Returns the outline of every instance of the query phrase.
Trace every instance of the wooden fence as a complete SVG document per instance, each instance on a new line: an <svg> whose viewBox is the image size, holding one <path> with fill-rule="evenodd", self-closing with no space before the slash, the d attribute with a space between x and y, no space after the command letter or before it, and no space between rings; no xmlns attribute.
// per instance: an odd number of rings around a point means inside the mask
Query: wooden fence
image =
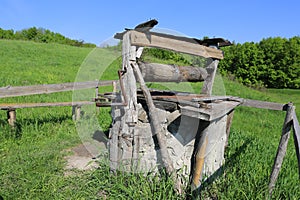
<svg viewBox="0 0 300 200"><path fill-rule="evenodd" d="M49 84L26 86L8 86L0 88L0 98L23 96L33 95L40 94L47 94L61 92L76 90L85 89L95 88L97 91L99 86L115 85L116 80L109 80L107 81L97 81L77 82L69 83L53 84ZM66 106L72 106L72 116L74 120L78 120L80 118L81 106L84 105L96 104L92 100L88 101L68 102L50 102L42 103L38 102L34 103L4 103L0 104L0 110L7 110L7 118L8 122L11 126L15 126L16 118L16 109L25 108L49 107Z"/></svg>

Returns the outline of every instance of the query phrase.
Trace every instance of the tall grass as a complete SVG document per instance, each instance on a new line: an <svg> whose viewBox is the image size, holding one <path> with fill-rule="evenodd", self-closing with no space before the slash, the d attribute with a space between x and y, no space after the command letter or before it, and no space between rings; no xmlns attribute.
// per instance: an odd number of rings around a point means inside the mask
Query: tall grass
<svg viewBox="0 0 300 200"><path fill-rule="evenodd" d="M148 176L126 173L114 175L109 172L109 166L105 156L99 161L100 167L93 171L77 172L70 176L64 176L64 169L65 161L63 157L68 154L65 150L80 143L81 141L71 117L71 108L66 107L49 108L17 109L18 130L9 128L6 121L6 112L0 111L0 196L6 199L183 199L187 197L175 194L171 180L166 177L160 178L154 175ZM236 109L228 146L226 150L226 162L221 176L216 178L213 183L205 184L200 198L231 199L261 199L268 198L267 189L268 181L279 141L285 112L240 107ZM71 82L75 80L77 71L84 59L93 49L79 48L55 44L40 44L32 42L12 41L0 40L0 70L1 86L14 85L23 85ZM299 199L300 195L296 156L292 136L273 196L274 199ZM251 89L237 83L223 79L227 95L285 103L292 101L297 107L297 115L300 116L300 95L299 90L266 90L260 91ZM1 102L21 102L72 101L72 92L66 92L56 94L0 99ZM111 122L108 108L100 109L99 121L102 125L103 131L107 131ZM105 79L115 79L114 68L118 68L119 59L104 75ZM200 86L196 85L196 89Z"/></svg>

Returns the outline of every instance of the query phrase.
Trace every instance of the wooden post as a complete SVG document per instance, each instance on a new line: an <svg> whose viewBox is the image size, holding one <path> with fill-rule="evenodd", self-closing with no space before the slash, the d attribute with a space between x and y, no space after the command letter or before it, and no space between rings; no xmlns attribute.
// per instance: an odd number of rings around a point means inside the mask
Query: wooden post
<svg viewBox="0 0 300 200"><path fill-rule="evenodd" d="M283 125L282 134L278 148L276 156L270 177L269 188L269 193L271 197L272 193L272 192L275 186L282 164L284 157L285 156L289 138L290 138L290 132L292 124L292 113L294 112L294 108L292 103L288 103L287 106L286 115L285 120Z"/></svg>
<svg viewBox="0 0 300 200"><path fill-rule="evenodd" d="M15 127L16 117L16 110L14 109L8 109L7 112L7 116L8 122L11 127Z"/></svg>
<svg viewBox="0 0 300 200"><path fill-rule="evenodd" d="M196 151L195 160L195 164L192 175L192 183L191 187L192 191L198 189L201 184L201 181L203 169L205 158L206 150L208 142L208 135L207 137L208 132L206 131L204 131L202 136L201 137Z"/></svg>
<svg viewBox="0 0 300 200"><path fill-rule="evenodd" d="M132 67L130 63L136 61L136 47L131 45L130 36L131 32L128 32L123 35L122 52L122 72L123 74L121 78L124 85L125 90L123 95L127 98L127 105L123 107L113 107L113 124L110 132L109 139L110 139L109 146L110 167L111 171L115 172L119 167L119 161L126 161L123 164L122 169L127 170L132 169L125 165L132 163L133 158L135 149L133 151L133 146L136 142L134 139L134 131L135 125L138 121L137 99L136 88L136 82L134 74Z"/></svg>
<svg viewBox="0 0 300 200"><path fill-rule="evenodd" d="M228 141L230 133L230 130L233 119L234 113L234 109L228 113L227 116L226 131L226 140L225 147L229 146L228 145Z"/></svg>
<svg viewBox="0 0 300 200"><path fill-rule="evenodd" d="M81 106L77 105L73 105L72 108L72 119L75 121L80 120L81 116Z"/></svg>
<svg viewBox="0 0 300 200"><path fill-rule="evenodd" d="M164 64L139 62L139 67L143 76L145 82L183 82L185 81L194 82L204 81L207 77L208 75L206 69L198 67L186 66L181 66Z"/></svg>
<svg viewBox="0 0 300 200"><path fill-rule="evenodd" d="M141 88L145 97L147 105L149 110L149 114L152 125L153 131L157 138L160 147L161 157L162 155L162 160L168 174L170 175L174 172L174 168L170 157L167 150L166 143L165 131L162 126L162 122L159 120L160 118L158 110L155 106L152 99L151 95L143 79L143 77L137 64L133 63L132 65L135 72L136 72L137 80L139 81L140 85Z"/></svg>
<svg viewBox="0 0 300 200"><path fill-rule="evenodd" d="M202 89L201 94L205 94L210 95L212 94L213 85L216 73L219 60L215 59L212 59L209 64L206 68L208 75L204 82L203 88Z"/></svg>
<svg viewBox="0 0 300 200"><path fill-rule="evenodd" d="M299 122L296 115L295 108L293 114L292 112L293 124L293 129L294 135L293 133L294 138L294 142L298 163L299 179L300 177L300 151L299 153L300 149L300 129Z"/></svg>

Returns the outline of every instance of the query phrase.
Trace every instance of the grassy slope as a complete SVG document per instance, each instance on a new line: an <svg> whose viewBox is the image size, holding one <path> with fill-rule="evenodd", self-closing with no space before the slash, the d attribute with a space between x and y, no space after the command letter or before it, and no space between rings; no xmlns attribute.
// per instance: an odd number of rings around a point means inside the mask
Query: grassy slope
<svg viewBox="0 0 300 200"><path fill-rule="evenodd" d="M102 198L96 195L101 191L102 197L106 195L112 199L127 198L175 199L176 195L172 192L171 183L167 180L150 179L146 177L135 176L127 174L120 176L110 176L106 163L102 163L103 167L98 170L73 177L63 177L63 167L64 163L62 150L75 145L80 142L74 124L71 119L71 114L69 106L51 109L47 108L25 109L19 109L17 112L20 131L10 130L6 123L6 112L0 111L0 195L8 199L75 199L82 198L91 199ZM218 179L212 184L206 187L203 196L216 196L222 199L262 199L266 195L268 180L279 140L284 116L283 112L241 107L236 110L226 155L225 176ZM39 44L31 42L11 41L0 40L0 52L1 86L12 85L23 85L68 82L74 81L78 68L91 49L79 48L53 44ZM247 98L266 100L284 103L293 101L297 107L297 114L300 118L300 95L298 90L274 90L256 91L225 79L224 83L227 94ZM296 158L292 141L290 141L287 153L274 195L274 197L284 199L288 198L293 199L300 197ZM39 95L1 100L1 102L65 101L71 100L72 94L67 92L61 94ZM100 117L100 121L106 123L105 128L109 123L107 111L105 116ZM104 78L110 78L111 71L109 71Z"/></svg>

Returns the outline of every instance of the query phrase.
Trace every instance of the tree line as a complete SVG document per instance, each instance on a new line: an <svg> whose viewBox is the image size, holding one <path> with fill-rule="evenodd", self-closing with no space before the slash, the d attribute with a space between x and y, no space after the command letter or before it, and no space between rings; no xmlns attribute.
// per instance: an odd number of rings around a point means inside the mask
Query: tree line
<svg viewBox="0 0 300 200"><path fill-rule="evenodd" d="M55 33L47 29L41 28L31 27L31 28L20 30L22 31L15 31L11 29L9 30L5 30L1 28L0 29L0 39L19 40L27 40L44 43L56 43L74 46L81 47L96 47L96 45L91 43L86 43L82 40L76 40L68 38L59 33Z"/></svg>
<svg viewBox="0 0 300 200"><path fill-rule="evenodd" d="M224 52L224 59L220 61L219 68L223 75L233 75L235 79L248 86L256 87L279 88L287 88L300 89L300 36L296 36L288 39L277 37L263 39L259 42L256 43L252 42L248 42L241 44L234 44L230 46L222 48Z"/></svg>
<svg viewBox="0 0 300 200"><path fill-rule="evenodd" d="M296 36L289 39L277 37L263 39L259 42L256 43L252 42L248 42L241 44L237 43L233 43L233 45L221 48L224 52L224 59L221 60L218 67L222 75L231 77L247 86L259 88L261 87L270 88L283 88L300 89L300 36ZM173 61L194 66L204 66L206 61L202 58L194 57L191 60L179 53L160 49L154 49L145 49L144 52L150 56L163 60Z"/></svg>
<svg viewBox="0 0 300 200"><path fill-rule="evenodd" d="M251 42L241 43L235 43L231 46L223 47L224 55L224 59L220 61L219 68L222 75L233 77L240 82L248 86L253 87L282 88L300 89L300 36L296 36L288 39L279 37L272 37L264 39L257 43ZM20 31L6 30L0 29L0 39L24 40L28 40L45 43L57 43L81 47L96 47L96 44L86 43L82 40L72 40L62 35L43 28L32 27L28 29L24 29ZM145 53L150 56L165 60L170 60L181 63L192 65L202 66L205 59L193 57L193 59L189 59L181 54L170 51L158 49L145 49Z"/></svg>

